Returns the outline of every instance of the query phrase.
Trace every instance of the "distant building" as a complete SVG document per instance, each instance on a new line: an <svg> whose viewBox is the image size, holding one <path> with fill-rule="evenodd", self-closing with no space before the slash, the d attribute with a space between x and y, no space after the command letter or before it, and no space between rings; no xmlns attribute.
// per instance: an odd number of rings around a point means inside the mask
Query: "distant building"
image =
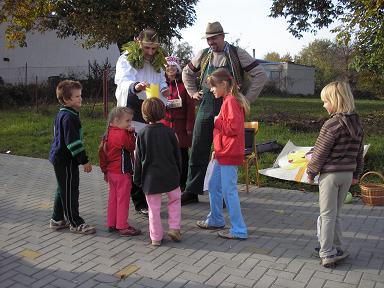
<svg viewBox="0 0 384 288"><path fill-rule="evenodd" d="M315 68L310 66L301 65L288 62L270 62L261 60L261 64L267 72L269 82L268 84L275 87L281 91L290 94L313 95L315 87Z"/></svg>
<svg viewBox="0 0 384 288"><path fill-rule="evenodd" d="M108 49L104 48L100 48L85 49L72 37L62 39L57 37L55 31L49 31L43 34L37 33L27 33L27 47L10 49L5 48L5 25L0 25L0 76L5 83L19 84L20 83L35 83L37 77L38 83L47 82L48 78L60 75L74 75L85 78L89 72L89 64L95 61L100 64L104 63L108 60L114 66L120 53L117 45L111 45Z"/></svg>

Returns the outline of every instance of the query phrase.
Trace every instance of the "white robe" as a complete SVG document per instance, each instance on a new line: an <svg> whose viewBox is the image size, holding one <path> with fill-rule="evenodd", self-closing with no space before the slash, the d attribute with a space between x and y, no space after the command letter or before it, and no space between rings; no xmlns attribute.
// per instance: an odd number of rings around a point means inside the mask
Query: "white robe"
<svg viewBox="0 0 384 288"><path fill-rule="evenodd" d="M160 93L167 88L168 88L165 77L164 70L160 68L160 72L156 72L153 67L149 62L145 60L143 69L137 70L131 66L127 59L128 52L124 52L118 59L116 66L115 83L117 87L115 95L117 100L117 106L127 106L127 99L130 85L133 83L146 81L146 82L155 84L159 84L160 94L160 98L166 105L167 99ZM145 91L140 91L137 95L139 99L145 100L147 96Z"/></svg>

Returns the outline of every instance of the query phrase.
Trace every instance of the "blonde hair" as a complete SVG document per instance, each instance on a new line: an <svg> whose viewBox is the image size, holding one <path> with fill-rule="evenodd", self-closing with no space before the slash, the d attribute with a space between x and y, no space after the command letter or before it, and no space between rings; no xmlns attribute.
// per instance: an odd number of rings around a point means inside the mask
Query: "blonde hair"
<svg viewBox="0 0 384 288"><path fill-rule="evenodd" d="M329 102L332 107L332 113L351 113L355 110L354 98L350 86L347 82L336 81L330 83L323 88L321 92L321 100Z"/></svg>
<svg viewBox="0 0 384 288"><path fill-rule="evenodd" d="M240 105L244 109L245 115L249 114L250 110L250 105L248 101L243 94L239 92L236 83L235 79L232 76L227 70L223 68L216 69L213 73L208 76L207 81L210 87L214 87L218 85L220 83L226 82L228 85L228 91L226 92L231 92L231 93L236 99Z"/></svg>
<svg viewBox="0 0 384 288"><path fill-rule="evenodd" d="M65 100L70 100L72 96L73 90L82 90L82 86L80 82L71 80L63 80L57 85L56 90L56 96L60 104L65 105Z"/></svg>
<svg viewBox="0 0 384 288"><path fill-rule="evenodd" d="M108 136L109 128L114 121L117 120L121 119L123 116L127 114L133 116L134 114L133 110L127 107L114 107L110 112L108 116L107 123L106 131L103 137L104 139L105 140L109 137ZM99 149L103 149L106 154L107 152L107 141L103 141L102 141L99 147Z"/></svg>

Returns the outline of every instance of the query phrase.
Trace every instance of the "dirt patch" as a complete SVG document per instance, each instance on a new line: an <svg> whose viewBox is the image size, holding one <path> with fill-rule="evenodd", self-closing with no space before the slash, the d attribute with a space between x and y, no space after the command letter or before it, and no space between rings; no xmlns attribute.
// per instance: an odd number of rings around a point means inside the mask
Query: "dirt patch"
<svg viewBox="0 0 384 288"><path fill-rule="evenodd" d="M309 116L305 117L304 115L295 115L283 112L274 112L268 115L259 115L257 121L268 123L281 124L285 126L292 131L299 132L319 132L322 126L328 117L313 118ZM366 135L375 134L384 134L384 112L376 112L378 111L366 114L361 117Z"/></svg>

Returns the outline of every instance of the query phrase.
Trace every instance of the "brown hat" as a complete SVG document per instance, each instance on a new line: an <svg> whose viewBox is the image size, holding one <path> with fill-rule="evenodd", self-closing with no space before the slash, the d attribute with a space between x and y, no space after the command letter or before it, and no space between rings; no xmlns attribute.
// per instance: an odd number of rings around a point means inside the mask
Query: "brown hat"
<svg viewBox="0 0 384 288"><path fill-rule="evenodd" d="M223 31L223 28L219 22L212 22L214 23L209 23L207 24L206 33L204 37L201 38L204 39L218 35L223 34L228 34Z"/></svg>

